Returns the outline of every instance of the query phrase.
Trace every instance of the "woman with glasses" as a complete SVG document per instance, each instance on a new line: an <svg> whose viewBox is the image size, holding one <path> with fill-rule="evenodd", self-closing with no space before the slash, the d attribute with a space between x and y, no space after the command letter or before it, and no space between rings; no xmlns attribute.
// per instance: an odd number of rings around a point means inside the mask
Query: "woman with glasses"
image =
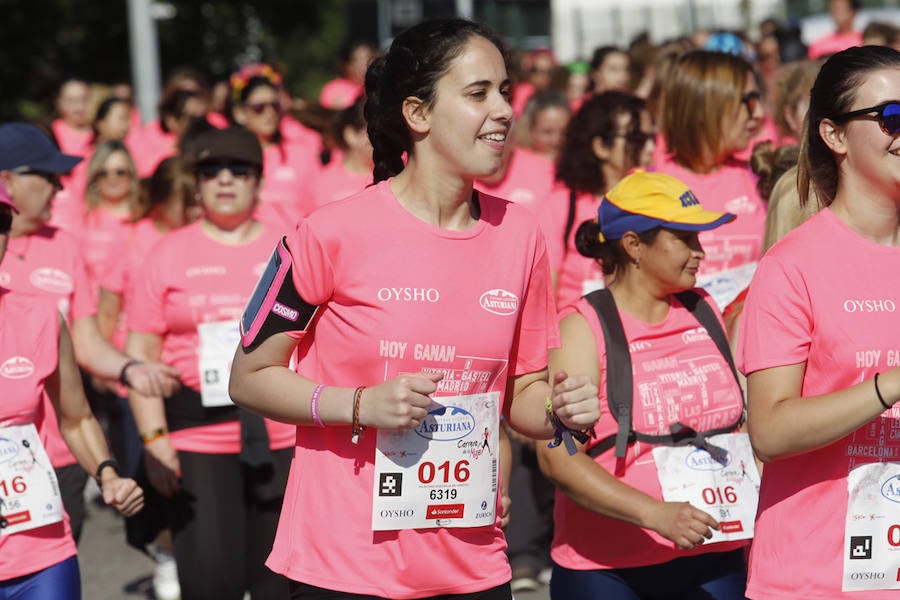
<svg viewBox="0 0 900 600"><path fill-rule="evenodd" d="M282 130L283 111L281 101L282 75L266 64L253 64L244 67L231 76L231 115L234 122L244 127L257 137L264 151L263 185L259 197L258 215L260 219L278 224L285 232L290 230L304 214L310 203L313 179L321 168L316 155L318 149L305 142L286 139Z"/></svg>
<svg viewBox="0 0 900 600"><path fill-rule="evenodd" d="M721 310L748 284L755 262L760 258L767 206L756 189L756 180L747 163L734 156L745 149L759 128L765 113L751 65L738 56L716 51L690 51L676 59L663 84L660 117L660 127L665 148L656 165L657 169L686 183L711 210L735 213L740 219L714 231L702 232L701 239L706 255L697 284L708 288Z"/></svg>
<svg viewBox="0 0 900 600"><path fill-rule="evenodd" d="M182 599L241 599L247 589L254 598L287 598L287 582L263 565L273 540L292 452L294 427L265 420L234 406L227 391L230 365L238 337L238 318L280 234L276 227L253 218L258 198L264 154L256 136L239 127L204 132L194 140L197 158L196 186L203 215L197 222L166 234L149 252L140 269L130 277L132 290L127 292L126 319L130 330L126 349L139 359L170 361L181 370L183 387L170 398L131 393L131 405L144 446L146 475L154 490L169 500L171 525Z"/></svg>
<svg viewBox="0 0 900 600"><path fill-rule="evenodd" d="M556 178L562 185L552 198L540 205L543 225L548 238L548 251L555 277L557 304L561 307L576 300L586 293L604 286L604 277L597 262L581 256L575 248L575 231L579 223L591 218L596 212L603 195L634 167L649 166L654 149L654 132L652 120L643 100L622 92L606 92L587 99L569 123L564 143L557 161Z"/></svg>
<svg viewBox="0 0 900 600"><path fill-rule="evenodd" d="M80 600L81 584L75 544L56 478L44 444L49 409L56 417L65 443L78 460L79 467L95 476L104 501L127 517L137 513L143 507L143 493L133 480L121 477L116 463L112 461L101 429L85 399L68 330L54 299L11 291L5 283L0 283L0 371L2 395L0 410L0 443L3 459L0 466L0 594L3 598ZM15 206L0 181L0 262L5 258Z"/></svg>
<svg viewBox="0 0 900 600"><path fill-rule="evenodd" d="M896 598L900 584L897 580L898 521L900 494L900 373L897 342L900 330L896 314L900 287L896 274L900 268L900 184L900 52L885 47L867 46L836 53L823 66L812 87L800 158L798 181L802 202L819 202L825 207L774 245L762 259L751 284L739 329L739 366L748 377L749 431L756 454L765 462L747 592L749 598Z"/></svg>

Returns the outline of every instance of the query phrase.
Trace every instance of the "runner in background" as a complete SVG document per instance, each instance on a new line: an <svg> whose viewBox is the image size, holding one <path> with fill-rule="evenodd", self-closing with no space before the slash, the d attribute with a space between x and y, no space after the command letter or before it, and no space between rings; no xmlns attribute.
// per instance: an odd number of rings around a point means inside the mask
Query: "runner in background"
<svg viewBox="0 0 900 600"><path fill-rule="evenodd" d="M13 216L6 254L0 265L0 285L9 290L53 299L70 326L78 364L95 375L113 381L124 381L148 393L169 394L178 386L178 371L157 363L137 364L105 340L98 327L96 294L89 280L81 246L74 236L49 224L51 202L60 187L59 174L69 171L80 159L75 156L61 154L43 132L36 127L22 123L0 124L0 178L19 210ZM70 517L75 540L80 537L85 514L83 491L86 483L86 477L60 435L55 413L45 397L45 419L42 434L49 457L56 470L65 507Z"/></svg>
<svg viewBox="0 0 900 600"><path fill-rule="evenodd" d="M676 60L664 84L660 125L666 152L655 165L657 169L682 181L712 210L737 214L741 218L717 230L700 233L706 255L697 284L707 289L722 309L747 285L760 254L767 207L756 189L756 180L747 163L735 158L735 154L745 149L764 115L761 98L751 66L739 56L719 52L696 50L682 55Z"/></svg>
<svg viewBox="0 0 900 600"><path fill-rule="evenodd" d="M283 112L280 97L283 76L268 64L252 64L244 67L231 76L231 115L233 122L244 127L256 136L263 148L264 164L258 209L258 217L279 227L284 232L290 231L309 209L308 203L311 199L313 181L320 168L317 154L320 148L286 139L281 129Z"/></svg>
<svg viewBox="0 0 900 600"><path fill-rule="evenodd" d="M849 49L832 56L823 66L813 86L800 158L799 191L805 203L811 189L825 208L777 242L763 258L751 284L740 327L739 367L748 376L750 432L756 454L765 462L755 540L751 548L748 593L749 598L897 598L898 582L895 548L898 544L897 505L900 476L900 412L895 405L900 396L897 341L900 330L895 314L900 284L893 275L900 266L900 198L896 165L900 125L900 53L884 47L869 46Z"/></svg>
<svg viewBox="0 0 900 600"><path fill-rule="evenodd" d="M596 95L608 91L629 92L631 88L630 57L626 52L614 46L603 46L595 49L591 59L589 75L591 82L591 93Z"/></svg>
<svg viewBox="0 0 900 600"><path fill-rule="evenodd" d="M133 288L126 292L126 319L130 330L126 349L142 360L169 360L183 372L183 386L173 397L148 396L131 391L130 404L144 444L146 475L155 492L171 500L169 514L182 599L240 600L248 589L253 597L277 600L288 596L287 580L264 567L265 556L271 548L286 481L295 428L266 420L234 406L228 395L229 363L238 339L237 320L275 242L281 237L278 230L253 218L259 192L264 153L256 137L240 126L201 133L193 142L197 151L196 183L203 215L197 222L169 233L151 248L139 269L129 277Z"/></svg>
<svg viewBox="0 0 900 600"><path fill-rule="evenodd" d="M60 86L56 101L56 106L59 117L52 122L51 127L59 143L61 150L65 153L86 158L88 154L88 148L91 137L91 118L89 104L90 89L87 81L79 78L68 78Z"/></svg>
<svg viewBox="0 0 900 600"><path fill-rule="evenodd" d="M607 92L589 98L573 117L568 128L564 145L557 163L556 178L561 185L540 207L540 219L548 240L548 252L555 279L557 305L561 308L593 290L604 286L604 278L597 262L580 255L575 248L575 231L578 224L594 216L603 195L634 167L649 166L654 148L655 134L651 117L643 100L622 92Z"/></svg>
<svg viewBox="0 0 900 600"><path fill-rule="evenodd" d="M352 195L361 190L371 183L373 166L372 155L372 146L368 137L363 109L365 101L365 97L360 97L348 107L341 111L335 120L334 129L334 138L340 151L328 165L324 166L316 178L312 193L313 202L311 206L304 202L303 217L307 216L313 210L326 204Z"/></svg>
<svg viewBox="0 0 900 600"><path fill-rule="evenodd" d="M547 384L546 351L556 340L549 268L540 228L526 208L473 191L473 180L499 169L513 114L503 43L484 25L457 19L426 21L397 36L386 56L376 60L367 73L365 114L374 151L374 187L316 211L280 246L267 274L276 269L283 284L261 283L243 319L244 335L232 367L231 392L238 404L297 426L295 456L275 544L267 564L292 580L292 598L425 598L510 599L510 574L500 522L497 461L501 410L512 426L531 437L553 437L555 420L562 436L589 426L597 419L597 390L578 375L553 374L553 387ZM272 304L275 285L296 298ZM270 320L269 315L286 314L285 328ZM296 370L288 367L295 350L299 357Z"/></svg>
<svg viewBox="0 0 900 600"><path fill-rule="evenodd" d="M516 131L516 145L526 148L554 163L557 159L565 138L566 129L572 114L569 103L564 94L556 91L546 91L535 93L526 103L522 116L517 124Z"/></svg>
<svg viewBox="0 0 900 600"><path fill-rule="evenodd" d="M323 86L319 98L319 104L328 109L336 111L341 111L351 106L364 92L364 83L367 68L378 54L378 48L368 41L364 40L351 40L342 45L339 50L337 59L340 76L330 81Z"/></svg>
<svg viewBox="0 0 900 600"><path fill-rule="evenodd" d="M0 519L3 529L0 539L0 593L4 598L77 600L81 598L80 574L69 520L63 508L56 479L42 442L46 421L46 397L59 422L64 439L84 470L96 477L104 501L128 517L143 507L143 493L133 480L120 477L116 463L111 460L101 429L90 410L83 392L68 330L54 300L12 291L0 283L0 374L2 378L3 404L0 410L0 432L4 459L0 467ZM0 262L4 257L15 207L0 181ZM67 159L58 154L56 161L67 163Z"/></svg>
<svg viewBox="0 0 900 600"><path fill-rule="evenodd" d="M703 431L735 432L743 414L743 396L727 359L677 294L693 289L693 299L712 303L708 294L695 288L697 270L705 255L697 234L732 221L735 215L705 210L687 186L668 175L639 170L625 177L606 194L594 219L579 224L576 239L577 251L601 263L604 275L613 276L608 289L592 293L610 295L624 331L613 345L601 324L593 304L584 298L561 311L562 348L551 351L551 369L588 373L601 392L602 416L595 428L596 438L573 455L538 442L538 458L545 473L557 485L551 597L555 600L614 600L706 598L720 600L742 600L746 582L744 551L749 535L722 536L728 529L722 521L734 521L742 508L740 526L752 531L758 478L747 436L725 435L707 439ZM615 437L625 416L609 396L608 380L617 374L609 356L621 345L630 355L631 396L616 399L631 403L633 431L651 436L668 435L680 427L691 432L698 447L720 443L730 465L742 464L754 472L743 484L721 484L727 506L713 506L719 499L709 497L708 484L689 466L717 464L705 451L690 446L673 447L662 441L633 440L620 451ZM729 505L731 492L743 506ZM721 324L721 316L713 306L710 314ZM702 453L705 459L685 460Z"/></svg>

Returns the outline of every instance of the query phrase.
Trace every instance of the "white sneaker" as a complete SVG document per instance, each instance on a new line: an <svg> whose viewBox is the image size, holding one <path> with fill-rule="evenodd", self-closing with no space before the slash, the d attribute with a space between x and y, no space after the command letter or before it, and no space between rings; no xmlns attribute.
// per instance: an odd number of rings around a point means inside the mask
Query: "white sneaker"
<svg viewBox="0 0 900 600"><path fill-rule="evenodd" d="M157 600L180 600L180 588L178 577L177 567L173 554L163 551L157 550L154 555L155 564L152 582L154 594Z"/></svg>

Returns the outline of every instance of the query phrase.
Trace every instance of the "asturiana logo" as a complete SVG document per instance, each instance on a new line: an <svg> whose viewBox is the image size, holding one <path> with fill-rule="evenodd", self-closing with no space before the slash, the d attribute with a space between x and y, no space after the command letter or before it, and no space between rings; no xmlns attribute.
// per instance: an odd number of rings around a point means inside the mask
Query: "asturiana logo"
<svg viewBox="0 0 900 600"><path fill-rule="evenodd" d="M33 270L29 277L31 284L35 287L54 294L70 294L74 289L72 277L60 270L49 267L46 267Z"/></svg>
<svg viewBox="0 0 900 600"><path fill-rule="evenodd" d="M519 298L514 294L505 290L499 289L493 289L483 293L480 298L480 306L487 311L495 314L503 316L517 314L519 307Z"/></svg>
<svg viewBox="0 0 900 600"><path fill-rule="evenodd" d="M697 448L686 457L685 462L686 466L692 470L705 471L717 471L722 470L730 464L731 460L730 454L726 455L722 462L717 461L705 449Z"/></svg>
<svg viewBox="0 0 900 600"><path fill-rule="evenodd" d="M453 406L444 406L433 410L428 413L418 428L414 430L416 434L425 439L437 441L452 441L464 438L474 430L475 424L475 419L472 414L462 408Z"/></svg>
<svg viewBox="0 0 900 600"><path fill-rule="evenodd" d="M682 339L684 343L689 343L701 341L710 339L708 333L704 327L700 327L685 331L682 335Z"/></svg>
<svg viewBox="0 0 900 600"><path fill-rule="evenodd" d="M885 481L881 487L881 493L884 498L896 503L900 503L900 474L898 474L890 477Z"/></svg>
<svg viewBox="0 0 900 600"><path fill-rule="evenodd" d="M18 447L15 442L7 438L0 438L0 463L4 463L14 458L18 453Z"/></svg>
<svg viewBox="0 0 900 600"><path fill-rule="evenodd" d="M35 368L33 364L28 358L20 356L16 356L8 359L0 365L0 375L9 379L22 379L28 377L33 374Z"/></svg>

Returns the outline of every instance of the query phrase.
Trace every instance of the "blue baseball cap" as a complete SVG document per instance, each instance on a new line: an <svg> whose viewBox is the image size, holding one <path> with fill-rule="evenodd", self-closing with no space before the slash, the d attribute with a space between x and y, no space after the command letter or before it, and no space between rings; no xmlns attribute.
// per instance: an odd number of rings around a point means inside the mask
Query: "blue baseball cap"
<svg viewBox="0 0 900 600"><path fill-rule="evenodd" d="M27 123L15 122L0 125L0 171L28 168L37 171L60 174L69 172L82 158L60 152L49 138L37 127Z"/></svg>

